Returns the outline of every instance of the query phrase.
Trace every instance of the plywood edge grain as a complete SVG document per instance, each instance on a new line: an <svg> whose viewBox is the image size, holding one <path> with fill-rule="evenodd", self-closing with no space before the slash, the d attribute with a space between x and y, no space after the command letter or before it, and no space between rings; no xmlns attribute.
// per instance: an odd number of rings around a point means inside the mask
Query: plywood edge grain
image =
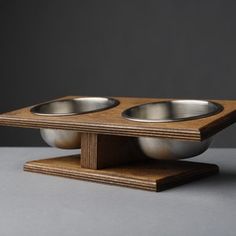
<svg viewBox="0 0 236 236"><path fill-rule="evenodd" d="M100 170L96 173L92 172L87 169L82 168L79 170L71 170L63 168L41 165L36 162L30 163L32 162L27 162L24 166L24 171L26 171L44 174L57 176L69 178L73 179L84 180L92 182L102 183L107 184L120 186L124 187L128 187L146 190L152 191L156 191L156 181L148 181L136 179L129 178L110 174L109 175L105 174Z"/></svg>
<svg viewBox="0 0 236 236"><path fill-rule="evenodd" d="M213 164L200 163L198 164L203 164L200 169L194 168L190 171L187 173L180 174L179 176L171 176L164 179L158 183L157 181L157 191L161 191L178 186L182 185L211 176L219 173L219 168L217 165Z"/></svg>
<svg viewBox="0 0 236 236"><path fill-rule="evenodd" d="M116 107L106 110L100 112L96 112L92 114L85 114L77 116L56 117L56 118L34 115L30 113L30 109L32 106L6 113L0 115L0 125L5 126L10 126L26 128L48 128L55 129L76 130L80 132L103 134L123 136L137 137L141 136L146 137L152 137L169 138L194 141L201 141L215 134L235 122L236 120L235 112L236 108L236 101L230 100L210 100L220 104L224 107L223 111L212 116L194 120L165 123L150 123L129 121L121 117L121 113L126 109L133 106L150 102L156 102L171 99L144 98L114 97L110 97L120 100L120 104ZM54 101L64 99L72 98L81 96L68 96L61 98L51 100Z"/></svg>
<svg viewBox="0 0 236 236"><path fill-rule="evenodd" d="M184 161L163 163L159 161L148 160L133 164L129 164L100 170L96 170L81 168L80 163L80 159L77 157L70 156L66 157L63 157L32 161L25 163L24 170L27 171L76 179L121 186L134 188L153 191L161 191L199 179L218 173L218 167L212 164L198 163Z"/></svg>
<svg viewBox="0 0 236 236"><path fill-rule="evenodd" d="M225 116L215 120L208 124L204 126L199 129L200 133L201 139L202 140L206 139L214 135L224 129L228 127L236 122L236 110L233 110Z"/></svg>
<svg viewBox="0 0 236 236"><path fill-rule="evenodd" d="M180 129L172 129L160 128L156 129L150 128L151 129L134 126L127 127L108 125L91 124L91 123L86 124L77 122L76 124L72 123L65 124L65 122L59 122L55 121L52 123L43 122L38 120L19 119L6 117L0 117L0 126L8 126L22 128L33 128L37 129L46 128L53 129L74 130L79 132L94 133L112 135L124 136L135 137L158 137L179 139L197 141L201 141L201 135L200 131L196 130Z"/></svg>

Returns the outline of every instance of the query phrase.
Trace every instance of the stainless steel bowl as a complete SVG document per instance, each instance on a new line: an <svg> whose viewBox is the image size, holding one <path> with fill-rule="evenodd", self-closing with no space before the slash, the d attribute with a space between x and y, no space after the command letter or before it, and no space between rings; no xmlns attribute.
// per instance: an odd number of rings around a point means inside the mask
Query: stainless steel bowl
<svg viewBox="0 0 236 236"><path fill-rule="evenodd" d="M195 119L203 118L209 116L214 115L222 111L223 107L219 104L212 102L208 101L196 100L172 100L170 101L165 101L161 102L149 103L129 108L122 113L123 117L130 120L140 122L170 122L185 121ZM193 141L189 141L165 138L139 137L138 139L138 143L141 149L148 157L156 159L178 159L189 158L200 154L204 152L208 148L212 141L212 139L208 139L201 142Z"/></svg>
<svg viewBox="0 0 236 236"><path fill-rule="evenodd" d="M37 105L31 108L31 112L37 115L50 116L58 116L79 115L87 113L96 112L108 109L114 107L119 104L118 100L112 98L98 97L86 97L82 98L78 98L68 99L50 102L45 103ZM76 131L65 130L49 129L40 129L41 136L48 145L60 148L67 149L71 149L80 148L81 144L81 134Z"/></svg>

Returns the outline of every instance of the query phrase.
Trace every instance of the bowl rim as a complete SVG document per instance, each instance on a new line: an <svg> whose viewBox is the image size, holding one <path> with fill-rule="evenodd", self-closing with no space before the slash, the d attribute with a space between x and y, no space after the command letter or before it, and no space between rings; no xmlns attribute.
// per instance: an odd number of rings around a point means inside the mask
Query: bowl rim
<svg viewBox="0 0 236 236"><path fill-rule="evenodd" d="M150 123L162 123L179 122L183 121L194 120L204 118L215 115L223 111L224 109L224 107L220 104L219 103L207 100L187 99L175 99L171 100L167 100L152 102L142 104L131 107L123 111L121 115L124 118L131 121L141 122ZM213 111L209 112L205 114L192 116L175 119L150 119L136 118L132 116L130 116L126 113L133 109L146 106L150 104L175 103L188 103L186 102L199 103L199 102L204 103L212 104L217 108Z"/></svg>
<svg viewBox="0 0 236 236"><path fill-rule="evenodd" d="M43 116L67 116L80 115L84 114L97 112L110 109L119 105L120 103L120 101L114 98L110 97L76 97L72 98L58 100L54 100L42 103L35 105L30 108L30 112L33 114ZM102 108L95 109L91 111L78 112L60 113L43 113L38 111L42 105L43 106L48 105L54 103L66 102L73 101L93 100L95 100L97 99L110 101L114 102L112 104L106 107Z"/></svg>

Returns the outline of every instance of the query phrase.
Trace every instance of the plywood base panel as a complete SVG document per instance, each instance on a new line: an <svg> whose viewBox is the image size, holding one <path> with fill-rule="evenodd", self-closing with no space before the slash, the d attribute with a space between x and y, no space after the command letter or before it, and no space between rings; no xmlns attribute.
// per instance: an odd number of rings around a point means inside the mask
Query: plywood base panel
<svg viewBox="0 0 236 236"><path fill-rule="evenodd" d="M128 164L116 167L108 168L100 170L96 170L81 168L80 163L80 158L77 154L76 156L70 156L39 160L27 162L24 166L24 170L27 171L59 176L71 178L91 181L122 186L154 191L160 191L179 185L210 175L218 173L219 170L218 166L212 164L198 163L186 161L158 161L150 159L136 163Z"/></svg>

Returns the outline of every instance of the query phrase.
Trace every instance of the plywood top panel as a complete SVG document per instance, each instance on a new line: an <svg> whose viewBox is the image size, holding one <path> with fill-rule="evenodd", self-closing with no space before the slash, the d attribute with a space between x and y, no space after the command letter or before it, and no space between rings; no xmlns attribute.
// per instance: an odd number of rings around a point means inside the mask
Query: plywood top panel
<svg viewBox="0 0 236 236"><path fill-rule="evenodd" d="M122 97L113 97L121 102L119 105L110 109L86 114L66 116L43 116L32 114L30 110L32 106L5 113L0 115L0 125L5 126L9 126L31 128L47 128L58 129L75 130L83 132L87 132L103 134L130 136L141 136L158 137L171 138L200 141L209 137L235 122L236 118L236 100L210 100L220 104L224 107L223 111L215 115L204 118L192 120L175 122L157 123L153 122L151 123L130 121L122 117L121 114L124 110L133 106L151 102L165 101L171 99L144 98ZM68 96L59 99L75 98L79 96Z"/></svg>

